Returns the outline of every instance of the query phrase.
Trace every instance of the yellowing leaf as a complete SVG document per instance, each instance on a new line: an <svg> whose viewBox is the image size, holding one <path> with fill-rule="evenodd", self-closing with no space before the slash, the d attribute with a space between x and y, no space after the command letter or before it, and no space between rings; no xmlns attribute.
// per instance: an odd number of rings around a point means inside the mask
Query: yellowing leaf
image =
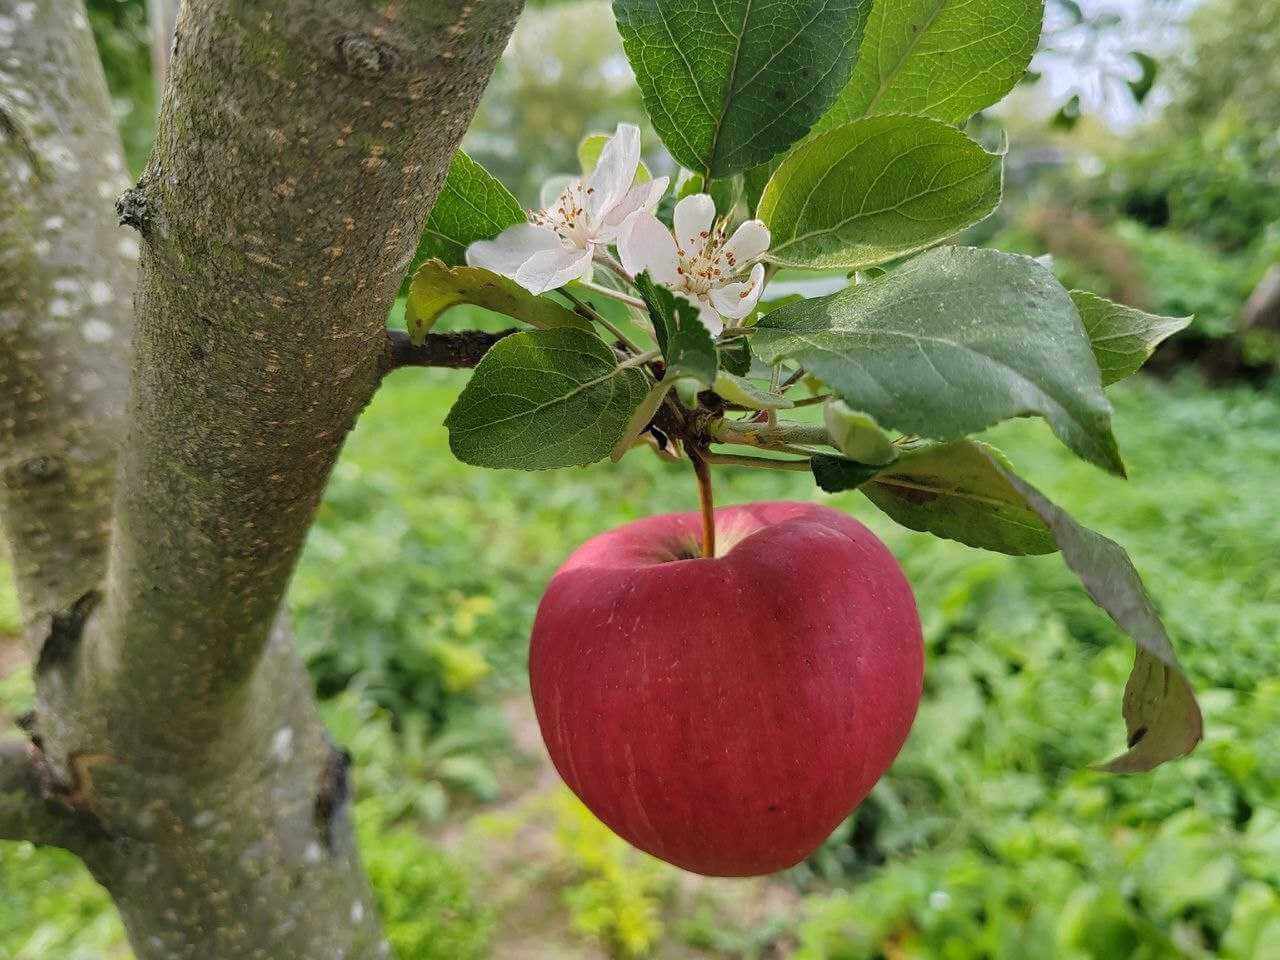
<svg viewBox="0 0 1280 960"><path fill-rule="evenodd" d="M824 405L824 423L836 447L847 456L859 462L874 466L882 466L893 461L899 455L891 438L869 414L854 410L842 401L833 400Z"/></svg>
<svg viewBox="0 0 1280 960"><path fill-rule="evenodd" d="M479 267L449 267L439 260L429 260L420 267L411 282L406 318L409 333L414 343L419 345L444 312L457 305L471 304L500 313L540 329L570 327L587 330L593 329L588 321L552 300L531 294L512 280Z"/></svg>
<svg viewBox="0 0 1280 960"><path fill-rule="evenodd" d="M792 401L780 395L766 391L744 377L738 376L721 369L715 377L713 389L716 394L732 403L751 409L762 410L786 409L795 406Z"/></svg>

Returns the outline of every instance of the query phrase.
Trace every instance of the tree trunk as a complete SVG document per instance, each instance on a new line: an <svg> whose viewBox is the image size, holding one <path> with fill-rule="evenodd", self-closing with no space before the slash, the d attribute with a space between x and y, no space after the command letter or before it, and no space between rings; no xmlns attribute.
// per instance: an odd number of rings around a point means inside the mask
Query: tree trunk
<svg viewBox="0 0 1280 960"><path fill-rule="evenodd" d="M1242 330L1260 329L1280 331L1280 264L1270 268L1254 289L1243 307L1241 317Z"/></svg>
<svg viewBox="0 0 1280 960"><path fill-rule="evenodd" d="M0 164L0 516L15 562L38 690L29 749L0 752L0 836L60 844L79 853L118 904L139 960L368 958L388 955L346 819L346 757L326 735L280 606L339 446L379 383L388 346L385 319L447 168L518 12L519 0L279 0L186 0L179 14L154 153L140 182L119 200L120 231L109 216L124 165L83 9L64 0L0 0ZM142 256L134 311L126 308L138 248Z"/></svg>

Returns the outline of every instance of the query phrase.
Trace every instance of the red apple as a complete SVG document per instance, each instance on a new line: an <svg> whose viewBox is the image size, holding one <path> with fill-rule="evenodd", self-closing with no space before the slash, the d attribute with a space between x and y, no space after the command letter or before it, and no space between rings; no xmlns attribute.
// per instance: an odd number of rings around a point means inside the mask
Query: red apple
<svg viewBox="0 0 1280 960"><path fill-rule="evenodd" d="M687 870L717 876L754 876L790 867L809 855L861 801L891 764L906 739L921 696L923 673L922 633L911 589L891 553L867 528L847 515L814 504L778 502L724 508L716 512L718 556L698 559L700 517L693 513L650 517L597 536L578 549L553 578L538 610L531 641L530 672L533 700L544 741L563 780L604 823L635 846Z"/></svg>

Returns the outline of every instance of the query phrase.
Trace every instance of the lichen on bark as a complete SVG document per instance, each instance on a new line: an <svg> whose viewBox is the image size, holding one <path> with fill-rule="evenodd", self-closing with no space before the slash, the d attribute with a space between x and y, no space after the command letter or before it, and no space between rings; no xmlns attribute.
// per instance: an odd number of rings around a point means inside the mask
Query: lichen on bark
<svg viewBox="0 0 1280 960"><path fill-rule="evenodd" d="M63 4L3 1L0 34L0 359L0 523L12 556L27 629L28 653L36 654L49 617L98 583L104 567L118 436L121 431L133 279L139 248L135 239L120 235L108 207L124 183L124 162L87 20L81 12L68 16ZM60 19L57 30L48 29L49 19Z"/></svg>

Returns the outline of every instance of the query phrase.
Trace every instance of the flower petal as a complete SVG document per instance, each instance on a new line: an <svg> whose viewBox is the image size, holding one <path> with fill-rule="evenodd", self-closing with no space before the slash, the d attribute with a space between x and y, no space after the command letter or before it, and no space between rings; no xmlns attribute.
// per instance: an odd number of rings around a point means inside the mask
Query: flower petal
<svg viewBox="0 0 1280 960"><path fill-rule="evenodd" d="M604 243L619 237L623 223L632 213L642 210L651 214L656 208L669 183L669 177L661 177L657 179L633 186L622 199L606 216L601 227L597 232L597 238Z"/></svg>
<svg viewBox="0 0 1280 960"><path fill-rule="evenodd" d="M698 319L713 337L717 337L723 332L725 325L721 316L713 304L702 300L694 301L699 308Z"/></svg>
<svg viewBox="0 0 1280 960"><path fill-rule="evenodd" d="M758 263L753 268L747 280L734 282L712 289L710 293L712 302L717 310L722 316L735 320L740 320L747 316L754 308L763 290L765 269L763 264Z"/></svg>
<svg viewBox="0 0 1280 960"><path fill-rule="evenodd" d="M589 243L586 248L565 247L537 252L523 263L513 278L532 293L539 294L561 287L573 280L584 278L591 273L593 250Z"/></svg>
<svg viewBox="0 0 1280 960"><path fill-rule="evenodd" d="M619 123L615 133L604 145L595 169L584 181L584 207L590 223L599 224L605 216L626 194L633 182L640 158L640 131L636 125Z"/></svg>
<svg viewBox="0 0 1280 960"><path fill-rule="evenodd" d="M678 282L676 244L669 229L650 212L642 210L632 214L619 230L618 247L624 269L634 275L647 270L653 282L668 285Z"/></svg>
<svg viewBox="0 0 1280 960"><path fill-rule="evenodd" d="M716 216L714 202L709 194L701 193L685 197L676 204L674 212L674 231L678 246L692 256L703 248L706 238L701 235L709 232Z"/></svg>
<svg viewBox="0 0 1280 960"><path fill-rule="evenodd" d="M731 276L743 269L746 265L760 257L768 249L771 237L768 229L761 220L748 220L741 224L725 244L720 253L724 271L726 276Z"/></svg>
<svg viewBox="0 0 1280 960"><path fill-rule="evenodd" d="M537 252L561 248L561 242L555 233L545 228L527 223L511 226L491 241L476 241L469 245L466 251L466 261L469 266L481 267L513 278L520 266Z"/></svg>
<svg viewBox="0 0 1280 960"><path fill-rule="evenodd" d="M668 186L670 178L666 176L662 176L649 182L650 191L643 204L643 209L652 214L657 208Z"/></svg>

